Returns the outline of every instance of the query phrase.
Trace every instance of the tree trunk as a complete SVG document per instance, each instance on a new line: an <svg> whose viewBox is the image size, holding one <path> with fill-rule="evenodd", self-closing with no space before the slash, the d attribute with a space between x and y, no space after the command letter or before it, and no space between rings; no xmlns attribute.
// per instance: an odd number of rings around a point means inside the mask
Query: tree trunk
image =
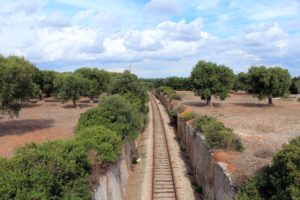
<svg viewBox="0 0 300 200"><path fill-rule="evenodd" d="M268 97L268 104L269 106L273 106L273 101L272 97Z"/></svg>
<svg viewBox="0 0 300 200"><path fill-rule="evenodd" d="M76 108L77 107L76 102L75 98L74 100L73 98L73 104Z"/></svg>
<svg viewBox="0 0 300 200"><path fill-rule="evenodd" d="M208 106L212 106L211 101L211 96L208 96L206 99L206 105Z"/></svg>

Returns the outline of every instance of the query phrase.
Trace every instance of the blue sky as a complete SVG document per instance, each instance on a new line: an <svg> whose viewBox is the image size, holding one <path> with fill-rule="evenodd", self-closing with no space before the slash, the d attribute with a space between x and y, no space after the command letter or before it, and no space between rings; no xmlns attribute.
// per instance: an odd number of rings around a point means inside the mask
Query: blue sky
<svg viewBox="0 0 300 200"><path fill-rule="evenodd" d="M122 0L17 0L0 0L0 53L6 56L12 54L24 56L40 68L61 71L72 71L82 66L102 68L111 71L124 71L131 62L133 72L142 77L188 76L198 60L205 60L227 65L236 72L247 71L248 67L254 65L279 66L289 69L291 75L296 76L300 75L300 0L261 0L256 2L248 0Z"/></svg>

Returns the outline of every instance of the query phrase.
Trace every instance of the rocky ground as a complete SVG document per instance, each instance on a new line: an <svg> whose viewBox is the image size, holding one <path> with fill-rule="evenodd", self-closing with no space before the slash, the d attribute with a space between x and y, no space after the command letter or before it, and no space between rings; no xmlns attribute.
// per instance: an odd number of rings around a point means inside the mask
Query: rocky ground
<svg viewBox="0 0 300 200"><path fill-rule="evenodd" d="M217 161L227 162L229 170L237 181L242 181L244 177L251 175L258 169L263 166L271 163L274 154L281 149L281 146L289 141L293 138L300 135L300 104L297 100L297 98L283 99L275 99L274 102L275 106L271 107L267 106L267 101L259 101L252 96L244 93L231 93L229 98L224 101L213 98L213 106L209 107L205 106L205 102L201 101L200 97L196 96L190 91L180 91L176 92L182 97L182 100L173 102L173 104L177 105L181 104L187 107L188 109L200 114L212 116L223 122L226 126L232 128L242 139L245 148L244 152L241 153L225 151L215 151L214 156Z"/></svg>

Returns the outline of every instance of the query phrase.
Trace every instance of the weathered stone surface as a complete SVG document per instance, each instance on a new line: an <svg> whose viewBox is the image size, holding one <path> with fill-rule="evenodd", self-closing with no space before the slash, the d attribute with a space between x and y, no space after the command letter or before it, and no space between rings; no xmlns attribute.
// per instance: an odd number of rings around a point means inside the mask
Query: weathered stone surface
<svg viewBox="0 0 300 200"><path fill-rule="evenodd" d="M95 193L94 194L94 199L97 200L119 200L123 199L124 193L126 188L126 184L128 179L128 173L130 160L130 156L128 154L127 156L128 152L127 150L126 154L124 150L121 158L117 163L110 167L106 174L100 177L99 181L99 185L96 189Z"/></svg>

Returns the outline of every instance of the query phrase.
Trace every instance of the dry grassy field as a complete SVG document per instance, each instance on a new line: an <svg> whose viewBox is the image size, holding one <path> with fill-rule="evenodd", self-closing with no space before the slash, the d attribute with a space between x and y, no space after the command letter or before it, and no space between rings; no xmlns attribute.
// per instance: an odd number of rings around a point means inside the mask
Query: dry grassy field
<svg viewBox="0 0 300 200"><path fill-rule="evenodd" d="M75 108L71 103L62 104L58 99L52 98L48 98L42 103L29 103L22 109L18 118L13 119L6 117L0 115L0 156L6 157L10 157L13 155L15 148L31 142L42 142L50 140L64 139L73 137L74 133L74 129L81 113L85 112L88 109L97 105L96 103L89 103L87 99L82 99L78 105L81 108Z"/></svg>
<svg viewBox="0 0 300 200"><path fill-rule="evenodd" d="M227 163L228 169L233 175L233 177L242 177L250 175L259 168L270 163L275 152L281 149L282 144L286 143L295 137L300 135L300 104L294 99L287 100L279 99L274 100L275 107L267 107L267 101L259 101L250 95L242 93L231 93L229 98L224 101L213 98L213 107L206 107L204 101L201 101L200 97L195 96L191 91L179 91L177 92L182 98L183 100L174 102L176 104L182 104L197 113L212 116L223 122L226 126L232 128L242 139L245 149L243 153L218 151L214 152L214 157L217 161L221 161Z"/></svg>

